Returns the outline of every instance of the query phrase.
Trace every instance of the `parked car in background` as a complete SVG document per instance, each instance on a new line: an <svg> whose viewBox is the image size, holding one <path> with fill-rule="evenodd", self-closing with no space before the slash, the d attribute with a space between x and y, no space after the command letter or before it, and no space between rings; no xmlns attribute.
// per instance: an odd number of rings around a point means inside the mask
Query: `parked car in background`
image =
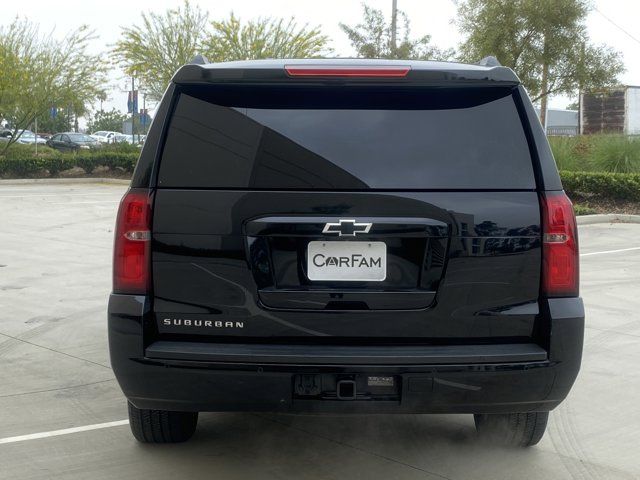
<svg viewBox="0 0 640 480"><path fill-rule="evenodd" d="M114 140L115 143L126 143L134 145L141 147L144 142L144 137L146 136L140 135L134 135L136 136L125 134L117 134Z"/></svg>
<svg viewBox="0 0 640 480"><path fill-rule="evenodd" d="M22 144L46 144L47 140L40 136L29 130L24 130L19 133L19 136L16 142Z"/></svg>
<svg viewBox="0 0 640 480"><path fill-rule="evenodd" d="M100 142L91 136L86 134L71 132L62 132L54 135L45 143L50 147L63 152L77 151L81 149L91 149L100 147Z"/></svg>
<svg viewBox="0 0 640 480"><path fill-rule="evenodd" d="M97 131L90 135L101 143L114 143L116 140L116 136L121 135L119 132L109 131Z"/></svg>
<svg viewBox="0 0 640 480"><path fill-rule="evenodd" d="M132 135L122 134L123 133L118 133L114 138L114 143L126 143L133 144L134 142L133 137Z"/></svg>

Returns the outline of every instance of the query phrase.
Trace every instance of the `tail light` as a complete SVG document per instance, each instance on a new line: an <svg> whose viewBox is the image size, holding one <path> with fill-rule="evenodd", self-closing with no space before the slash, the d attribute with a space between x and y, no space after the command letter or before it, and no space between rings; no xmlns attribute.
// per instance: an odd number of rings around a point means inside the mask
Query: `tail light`
<svg viewBox="0 0 640 480"><path fill-rule="evenodd" d="M130 189L121 201L118 212L116 226L114 248L113 271L113 293L144 294L149 291L150 279L150 251L151 229L151 208L149 192L143 189Z"/></svg>
<svg viewBox="0 0 640 480"><path fill-rule="evenodd" d="M579 259L577 229L575 216L571 202L564 192L548 192L541 195L541 200L543 235L543 278L542 285L544 294L548 297L566 297L577 296L579 291Z"/></svg>
<svg viewBox="0 0 640 480"><path fill-rule="evenodd" d="M286 73L290 76L317 77L405 77L412 68L409 66L394 66L390 65L374 66L330 66L306 65L296 65L294 66L289 65L285 66Z"/></svg>

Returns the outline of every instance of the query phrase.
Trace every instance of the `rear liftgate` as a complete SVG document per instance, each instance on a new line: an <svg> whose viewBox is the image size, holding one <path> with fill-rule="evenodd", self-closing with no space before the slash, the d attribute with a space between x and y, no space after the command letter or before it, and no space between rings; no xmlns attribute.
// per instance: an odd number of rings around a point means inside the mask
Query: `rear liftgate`
<svg viewBox="0 0 640 480"><path fill-rule="evenodd" d="M389 218L381 217L359 218L305 217L265 217L247 222L246 229L252 259L271 258L274 275L258 278L260 300L269 308L284 308L334 310L354 310L424 308L432 303L438 282L441 277L448 237L448 226L443 222L425 218ZM326 374L300 374L293 377L294 400L385 401L400 402L401 376L368 374ZM259 265L253 265L253 272L265 272Z"/></svg>

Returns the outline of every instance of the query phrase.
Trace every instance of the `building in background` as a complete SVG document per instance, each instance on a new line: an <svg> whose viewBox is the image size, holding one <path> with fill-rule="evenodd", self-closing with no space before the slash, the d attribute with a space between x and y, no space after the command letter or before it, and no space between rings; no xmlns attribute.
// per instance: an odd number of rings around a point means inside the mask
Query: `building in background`
<svg viewBox="0 0 640 480"><path fill-rule="evenodd" d="M579 116L577 110L555 109L548 108L547 113L547 135L556 136L574 136L578 134L579 126ZM536 107L536 112L539 118L540 114L540 109Z"/></svg>
<svg viewBox="0 0 640 480"><path fill-rule="evenodd" d="M605 90L580 94L580 134L611 133L633 135L640 135L640 86L623 86Z"/></svg>

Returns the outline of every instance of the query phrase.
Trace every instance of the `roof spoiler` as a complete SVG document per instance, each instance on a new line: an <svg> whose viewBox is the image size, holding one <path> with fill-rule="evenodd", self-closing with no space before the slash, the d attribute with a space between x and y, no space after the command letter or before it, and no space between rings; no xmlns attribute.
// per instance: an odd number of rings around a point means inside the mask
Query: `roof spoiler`
<svg viewBox="0 0 640 480"><path fill-rule="evenodd" d="M479 61L477 64L481 66L492 67L502 66L495 56L489 55L491 56L486 56Z"/></svg>
<svg viewBox="0 0 640 480"><path fill-rule="evenodd" d="M370 70L389 73L389 69L397 70L395 82L399 82L424 85L459 84L471 84L516 85L521 82L511 69L501 66L494 57L487 57L478 64L470 65L454 63L404 60L400 63L393 61L354 59L288 59L248 60L210 63L201 55L197 55L192 61L179 69L172 79L175 84L244 83L258 82L262 84L284 82L288 85L294 80L307 83L320 82L344 81L345 69L352 74ZM372 82L382 83L388 79L378 76L371 76L369 71L366 76L360 75L351 77L351 81L363 83ZM317 71L322 71L326 74L328 69L332 75L319 75ZM410 69L411 73L404 73Z"/></svg>

